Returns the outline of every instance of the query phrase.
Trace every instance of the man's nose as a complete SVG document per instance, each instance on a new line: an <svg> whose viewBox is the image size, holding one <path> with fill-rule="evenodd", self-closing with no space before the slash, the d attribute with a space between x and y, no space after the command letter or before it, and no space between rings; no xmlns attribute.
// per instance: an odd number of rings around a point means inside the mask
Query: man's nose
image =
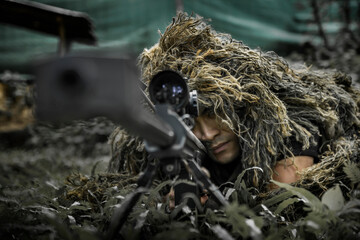
<svg viewBox="0 0 360 240"><path fill-rule="evenodd" d="M203 141L210 141L214 140L216 136L220 134L220 129L214 124L209 124L204 122L200 124L200 129L198 138Z"/></svg>

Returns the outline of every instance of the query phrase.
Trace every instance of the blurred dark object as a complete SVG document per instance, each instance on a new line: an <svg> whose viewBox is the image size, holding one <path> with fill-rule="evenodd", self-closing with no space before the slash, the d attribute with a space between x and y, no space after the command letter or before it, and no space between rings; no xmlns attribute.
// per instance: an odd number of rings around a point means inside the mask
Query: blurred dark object
<svg viewBox="0 0 360 240"><path fill-rule="evenodd" d="M99 116L106 116L115 121L120 118L122 119L129 115L135 115L140 113L133 110L137 108L136 100L139 94L136 87L133 88L129 86L137 86L138 76L135 60L130 58L120 58L69 56L61 58L56 58L40 62L36 67L36 83L37 87L36 92L37 96L36 101L36 117L42 121L47 121L60 123L74 120L87 119Z"/></svg>
<svg viewBox="0 0 360 240"><path fill-rule="evenodd" d="M153 139L154 143L163 146L170 142L173 135L165 124L148 111L144 110L141 106L139 73L136 64L135 58L129 57L118 58L110 57L74 56L67 55L66 57L51 59L38 64L36 68L36 83L37 87L36 110L36 117L40 120L60 123L83 119L87 119L100 116L105 116L114 122L123 126L133 134L142 136L146 139Z"/></svg>
<svg viewBox="0 0 360 240"><path fill-rule="evenodd" d="M0 22L2 23L9 24L52 35L59 37L59 47L58 51L60 55L62 55L69 51L71 46L71 42L77 42L89 45L96 45L97 40L93 32L93 25L88 15L84 13L55 7L32 1L18 0L2 0L0 11Z"/></svg>

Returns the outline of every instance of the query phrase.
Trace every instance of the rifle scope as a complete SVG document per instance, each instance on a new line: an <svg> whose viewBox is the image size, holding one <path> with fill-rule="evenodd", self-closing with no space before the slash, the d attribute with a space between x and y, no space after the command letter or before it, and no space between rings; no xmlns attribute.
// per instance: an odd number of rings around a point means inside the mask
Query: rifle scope
<svg viewBox="0 0 360 240"><path fill-rule="evenodd" d="M182 115L186 113L194 117L198 117L198 109L197 94L195 90L189 92L188 87L186 81L187 79L182 77L181 75L174 71L169 70L165 70L158 73L151 79L149 86L149 93L151 101L155 104L170 104L179 115Z"/></svg>

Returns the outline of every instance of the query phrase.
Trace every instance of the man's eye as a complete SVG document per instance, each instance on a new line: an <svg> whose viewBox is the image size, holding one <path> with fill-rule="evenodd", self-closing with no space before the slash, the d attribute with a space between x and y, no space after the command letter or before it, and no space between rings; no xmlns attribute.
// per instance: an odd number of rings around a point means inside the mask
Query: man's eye
<svg viewBox="0 0 360 240"><path fill-rule="evenodd" d="M195 132L199 131L198 130L198 128L196 126L196 120L195 123L192 129L191 130L195 135Z"/></svg>
<svg viewBox="0 0 360 240"><path fill-rule="evenodd" d="M207 116L212 115L212 111L213 112L210 108L206 108L202 109L202 110L199 114L199 116Z"/></svg>
<svg viewBox="0 0 360 240"><path fill-rule="evenodd" d="M191 130L196 137L199 138L200 138L200 132L199 125L197 125L196 120L194 126Z"/></svg>
<svg viewBox="0 0 360 240"><path fill-rule="evenodd" d="M209 110L205 112L201 115L204 116L209 119L215 119L216 117L216 116L213 111Z"/></svg>

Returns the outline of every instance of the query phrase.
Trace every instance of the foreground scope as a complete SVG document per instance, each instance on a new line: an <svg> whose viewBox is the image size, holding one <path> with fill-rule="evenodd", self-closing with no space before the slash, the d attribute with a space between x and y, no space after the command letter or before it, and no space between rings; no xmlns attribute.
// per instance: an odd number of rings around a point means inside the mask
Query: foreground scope
<svg viewBox="0 0 360 240"><path fill-rule="evenodd" d="M189 92L187 84L185 79L179 74L173 71L169 70L165 70L156 74L151 80L149 86L149 93L151 101L155 104L170 104L179 115L189 114L194 117L198 117L198 106L197 95L196 90Z"/></svg>

